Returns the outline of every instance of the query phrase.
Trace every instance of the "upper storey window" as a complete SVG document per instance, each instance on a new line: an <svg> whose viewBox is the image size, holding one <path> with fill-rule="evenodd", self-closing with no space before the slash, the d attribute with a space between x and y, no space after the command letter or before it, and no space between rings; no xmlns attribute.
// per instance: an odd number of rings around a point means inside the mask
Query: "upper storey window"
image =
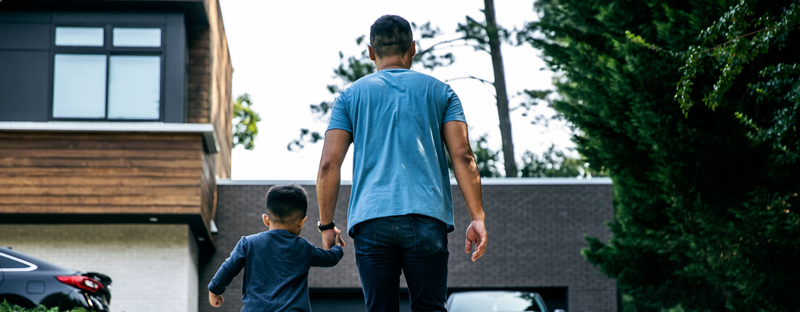
<svg viewBox="0 0 800 312"><path fill-rule="evenodd" d="M87 27L57 26L55 33L52 118L59 119L87 120L91 119L106 120L162 120L162 81L163 55L162 28L130 27Z"/></svg>
<svg viewBox="0 0 800 312"><path fill-rule="evenodd" d="M118 47L161 47L161 28L113 28L113 46Z"/></svg>
<svg viewBox="0 0 800 312"><path fill-rule="evenodd" d="M56 46L87 46L102 47L104 42L104 29L101 27L56 27Z"/></svg>

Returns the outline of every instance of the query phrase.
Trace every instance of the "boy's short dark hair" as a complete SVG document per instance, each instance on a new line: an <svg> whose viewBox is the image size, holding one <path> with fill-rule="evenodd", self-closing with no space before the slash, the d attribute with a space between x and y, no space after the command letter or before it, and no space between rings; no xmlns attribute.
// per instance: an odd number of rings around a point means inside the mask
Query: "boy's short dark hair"
<svg viewBox="0 0 800 312"><path fill-rule="evenodd" d="M399 16L393 15L384 15L374 22L370 29L370 44L378 57L401 55L405 54L408 50L412 41L412 33L411 28L407 20Z"/></svg>
<svg viewBox="0 0 800 312"><path fill-rule="evenodd" d="M295 184L277 185L270 188L266 196L266 204L269 217L273 222L286 223L297 221L305 217L307 212L307 194L303 188Z"/></svg>

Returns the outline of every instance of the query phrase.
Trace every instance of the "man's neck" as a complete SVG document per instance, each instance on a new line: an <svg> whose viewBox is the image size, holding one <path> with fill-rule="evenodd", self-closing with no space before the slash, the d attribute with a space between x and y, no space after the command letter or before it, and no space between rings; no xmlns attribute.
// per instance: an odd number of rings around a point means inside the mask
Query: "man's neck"
<svg viewBox="0 0 800 312"><path fill-rule="evenodd" d="M403 56L389 56L391 57L381 58L375 61L376 65L378 71L388 69L409 69L411 64L406 64Z"/></svg>

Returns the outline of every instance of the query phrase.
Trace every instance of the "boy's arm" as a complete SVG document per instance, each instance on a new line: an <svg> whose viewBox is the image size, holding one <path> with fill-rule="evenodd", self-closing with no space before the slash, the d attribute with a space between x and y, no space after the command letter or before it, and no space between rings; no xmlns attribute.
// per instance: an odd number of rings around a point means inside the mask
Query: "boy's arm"
<svg viewBox="0 0 800 312"><path fill-rule="evenodd" d="M335 234L334 241L336 245L327 250L315 246L309 242L308 245L309 249L310 263L311 267L331 267L336 265L343 256L343 251L342 246L344 246L344 242L340 236L341 232L336 226L333 230Z"/></svg>
<svg viewBox="0 0 800 312"><path fill-rule="evenodd" d="M209 291L209 303L214 307L220 307L221 305L224 301L224 299L222 295L214 294L213 292Z"/></svg>
<svg viewBox="0 0 800 312"><path fill-rule="evenodd" d="M246 238L242 237L228 258L223 263L211 281L208 286L209 292L217 295L221 295L234 278L241 270L245 266L246 243Z"/></svg>

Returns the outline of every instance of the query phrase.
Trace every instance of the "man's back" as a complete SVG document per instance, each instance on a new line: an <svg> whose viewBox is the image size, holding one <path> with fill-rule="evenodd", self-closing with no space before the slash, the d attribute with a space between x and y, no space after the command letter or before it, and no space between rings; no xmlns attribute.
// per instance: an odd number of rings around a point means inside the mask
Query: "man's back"
<svg viewBox="0 0 800 312"><path fill-rule="evenodd" d="M478 245L473 261L483 255L487 239L481 200L480 179L468 138L468 132L460 102L449 86L429 76L409 71L417 50L408 21L395 15L383 15L371 26L368 53L378 72L359 80L341 94L332 108L331 121L326 133L317 180L317 195L320 212L320 229L324 248L330 246L336 241L334 232L322 230L332 225L341 175L341 166L350 144L354 144L353 188L348 213L348 233L354 240L356 259L368 312L399 312L400 283L399 278L402 273L406 278L412 311L445 311L449 252L446 233L453 230L453 211L445 147L452 158L454 172L472 220L468 228L465 252L469 252L473 242Z"/></svg>
<svg viewBox="0 0 800 312"><path fill-rule="evenodd" d="M352 133L354 148L353 188L349 209L348 224L350 231L358 222L381 217L412 214L427 215L445 222L450 232L453 228L452 201L446 157L441 134L443 123L450 121L465 121L459 99L448 85L430 76L405 69L386 69L361 79L341 93L333 108L329 129L342 129Z"/></svg>
<svg viewBox="0 0 800 312"><path fill-rule="evenodd" d="M221 267L209 285L209 290L220 294L243 267L245 269L242 288L243 311L310 311L308 293L308 272L310 267L315 266L329 267L336 265L343 255L342 249L337 246L328 251L317 248L304 239L284 230L273 230L248 236L242 238Z"/></svg>

